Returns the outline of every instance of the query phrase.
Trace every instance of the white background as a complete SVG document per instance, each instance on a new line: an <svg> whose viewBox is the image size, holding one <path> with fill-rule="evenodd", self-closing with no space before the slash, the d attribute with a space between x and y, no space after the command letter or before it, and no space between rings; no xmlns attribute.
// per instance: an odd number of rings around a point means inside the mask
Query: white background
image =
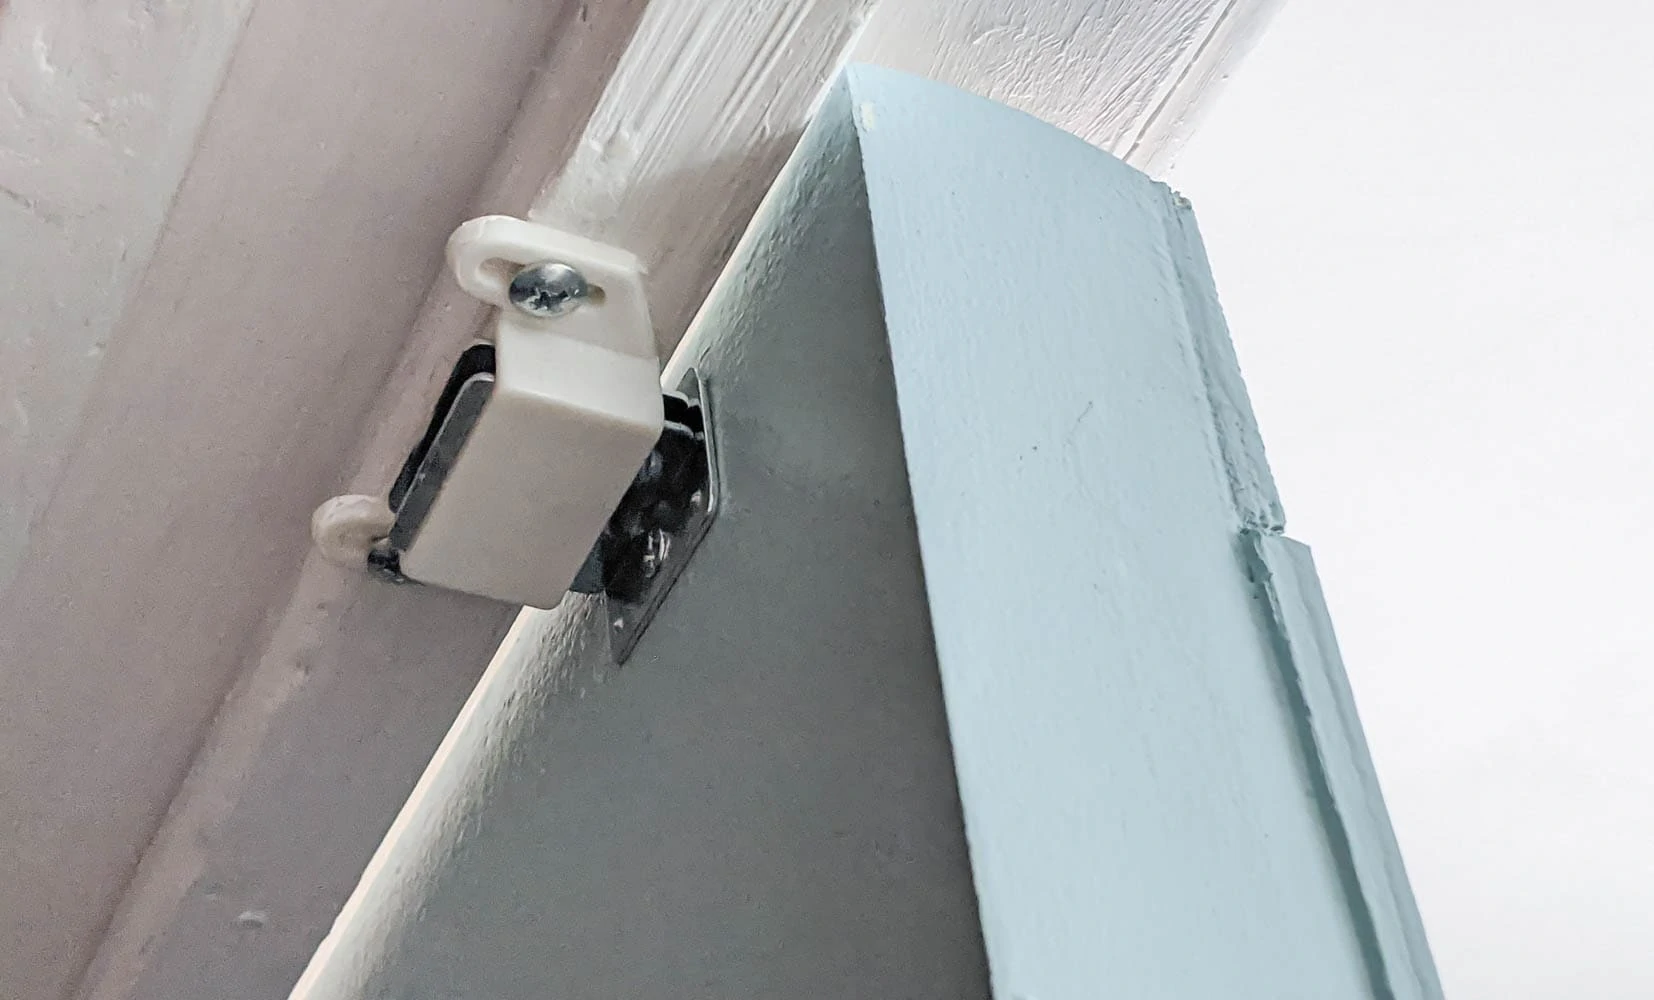
<svg viewBox="0 0 1654 1000"><path fill-rule="evenodd" d="M1169 179L1193 199L1288 514L1288 534L1313 546L1400 841L1450 1000L1654 998L1654 408L1654 3L1617 2L1290 0L1207 112Z"/></svg>

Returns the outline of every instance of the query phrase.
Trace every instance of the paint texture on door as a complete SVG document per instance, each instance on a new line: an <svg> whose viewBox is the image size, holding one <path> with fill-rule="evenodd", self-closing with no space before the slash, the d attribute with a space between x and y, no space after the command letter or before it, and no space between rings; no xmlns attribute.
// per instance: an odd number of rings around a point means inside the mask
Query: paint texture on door
<svg viewBox="0 0 1654 1000"><path fill-rule="evenodd" d="M666 380L692 364L707 378L724 474L725 509L624 669L609 664L601 611L583 598L521 618L294 995L309 998L388 996L753 997L1252 998L1440 997L1304 548L1290 541L1187 202L1168 189L1075 138L1009 109L895 72L853 67L831 94L710 295Z"/></svg>

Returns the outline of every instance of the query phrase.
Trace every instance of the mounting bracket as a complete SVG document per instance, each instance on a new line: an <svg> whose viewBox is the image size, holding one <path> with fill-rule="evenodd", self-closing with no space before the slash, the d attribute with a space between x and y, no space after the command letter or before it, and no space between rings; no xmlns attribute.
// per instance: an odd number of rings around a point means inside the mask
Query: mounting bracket
<svg viewBox="0 0 1654 1000"><path fill-rule="evenodd" d="M468 292L499 308L482 341L462 351L434 409L433 417L385 498L338 496L318 508L311 525L322 554L342 563L367 564L392 580L420 582L541 608L554 607L569 590L605 596L615 658L623 661L708 527L718 505L716 467L706 389L692 370L676 392L663 393L639 264L629 253L520 220L495 215L466 222L449 240L448 257L456 278Z"/></svg>

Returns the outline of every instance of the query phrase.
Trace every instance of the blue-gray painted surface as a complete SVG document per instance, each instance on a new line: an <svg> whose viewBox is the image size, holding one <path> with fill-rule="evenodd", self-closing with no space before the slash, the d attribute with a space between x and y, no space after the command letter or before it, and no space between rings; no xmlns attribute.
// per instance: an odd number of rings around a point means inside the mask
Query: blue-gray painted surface
<svg viewBox="0 0 1654 1000"><path fill-rule="evenodd" d="M320 998L712 997L975 997L1027 1000L1428 997L1396 989L1356 845L1399 878L1375 787L1344 788L1366 761L1351 712L1305 727L1305 687L1293 679L1305 626L1255 577L1254 532L1279 530L1281 513L1187 206L1167 189L1081 142L1008 109L897 73L854 67L829 97L665 377L695 364L714 396L726 495L721 515L624 670L608 667L603 622L582 599L524 619L461 717L294 996ZM1332 741L1356 766L1331 768L1317 749ZM1394 961L1429 962L1421 939Z"/></svg>
<svg viewBox="0 0 1654 1000"><path fill-rule="evenodd" d="M1269 604L1278 661L1299 715L1299 730L1315 774L1318 795L1336 856L1347 869L1345 878L1357 927L1363 938L1378 992L1402 1000L1440 1000L1442 990L1380 790L1308 546L1282 536L1248 532L1246 538L1253 577Z"/></svg>
<svg viewBox="0 0 1654 1000"><path fill-rule="evenodd" d="M859 67L851 74L918 530L990 968L998 995L1040 998L1249 996L1327 998L1365 996L1370 985L1261 615L1238 552L1241 529L1279 519L1277 502L1184 203L1163 185L1034 119L916 79Z"/></svg>

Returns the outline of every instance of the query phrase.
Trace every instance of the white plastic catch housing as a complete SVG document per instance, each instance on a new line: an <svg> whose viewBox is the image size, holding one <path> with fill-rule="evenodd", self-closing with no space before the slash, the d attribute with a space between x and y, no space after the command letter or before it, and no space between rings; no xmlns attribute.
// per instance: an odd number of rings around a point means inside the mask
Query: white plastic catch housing
<svg viewBox="0 0 1654 1000"><path fill-rule="evenodd" d="M491 327L497 359L493 390L410 544L401 552L400 571L413 580L546 609L557 605L661 432L663 421L658 358L638 260L624 251L511 217L489 216L460 225L448 242L448 261L461 287L500 309ZM518 311L506 293L517 268L546 260L560 261L582 272L590 288L589 298L564 315L540 318Z"/></svg>

